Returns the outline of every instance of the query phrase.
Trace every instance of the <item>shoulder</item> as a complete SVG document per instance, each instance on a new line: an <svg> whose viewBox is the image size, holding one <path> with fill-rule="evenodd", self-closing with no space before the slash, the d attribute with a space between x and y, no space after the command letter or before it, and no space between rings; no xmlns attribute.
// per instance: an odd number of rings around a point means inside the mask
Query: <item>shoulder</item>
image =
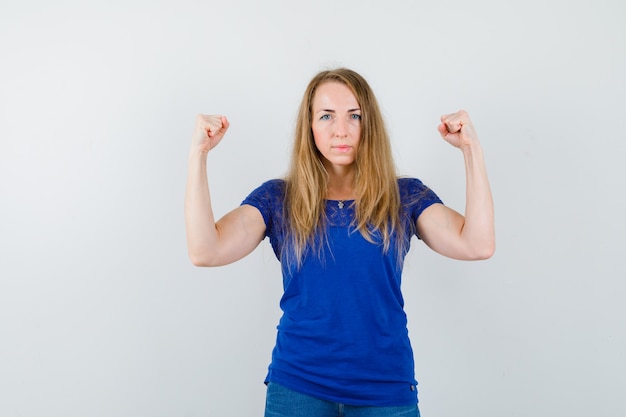
<svg viewBox="0 0 626 417"><path fill-rule="evenodd" d="M418 184L422 184L421 180L417 178L411 177L398 177L397 181L400 188L400 189L408 187L417 185Z"/></svg>
<svg viewBox="0 0 626 417"><path fill-rule="evenodd" d="M404 208L410 212L415 219L428 207L436 203L442 203L441 200L433 190L423 183L420 179L412 177L402 177L398 179L398 184L401 203Z"/></svg>
<svg viewBox="0 0 626 417"><path fill-rule="evenodd" d="M418 194L430 189L419 179L412 177L398 177L398 183L399 191L402 198L409 196L413 196L416 194Z"/></svg>
<svg viewBox="0 0 626 417"><path fill-rule="evenodd" d="M266 181L256 188L251 194L254 195L270 195L272 196L283 195L285 190L285 181L282 179L271 179Z"/></svg>
<svg viewBox="0 0 626 417"><path fill-rule="evenodd" d="M274 178L276 179L271 179L266 181L259 186L259 188L274 189L284 189L286 183L284 179Z"/></svg>
<svg viewBox="0 0 626 417"><path fill-rule="evenodd" d="M263 186L274 187L284 188L286 182L285 181L284 179L276 178L275 179L271 179L263 183Z"/></svg>
<svg viewBox="0 0 626 417"><path fill-rule="evenodd" d="M260 211L264 212L267 210L275 210L282 205L284 199L285 181L281 179L272 179L263 183L255 189L240 203L250 205L257 207Z"/></svg>

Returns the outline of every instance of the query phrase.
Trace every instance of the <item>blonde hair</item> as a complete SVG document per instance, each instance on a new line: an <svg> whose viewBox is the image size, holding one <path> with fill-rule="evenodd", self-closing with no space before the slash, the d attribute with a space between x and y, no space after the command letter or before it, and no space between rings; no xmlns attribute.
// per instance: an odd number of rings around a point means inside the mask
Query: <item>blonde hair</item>
<svg viewBox="0 0 626 417"><path fill-rule="evenodd" d="M289 265L300 266L307 247L319 252L325 238L325 224L324 207L328 183L328 175L323 165L320 153L315 145L312 130L312 105L318 86L328 82L338 82L348 87L354 95L361 109L361 136L355 162L356 171L354 187L356 196L355 201L356 220L354 226L369 242L382 244L387 252L392 234L402 228L400 217L401 208L396 169L392 154L390 141L378 103L370 86L362 76L350 69L339 68L320 72L311 80L305 91L298 113L290 167L286 177L285 206L287 217L288 238L282 252ZM397 240L400 255L404 239L399 236ZM374 236L375 231L379 233L378 238Z"/></svg>

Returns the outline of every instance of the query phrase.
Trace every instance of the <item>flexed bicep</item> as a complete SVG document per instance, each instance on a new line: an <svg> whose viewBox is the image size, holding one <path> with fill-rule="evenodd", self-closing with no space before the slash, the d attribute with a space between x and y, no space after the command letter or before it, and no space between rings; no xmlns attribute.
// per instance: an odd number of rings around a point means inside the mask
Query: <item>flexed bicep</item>
<svg viewBox="0 0 626 417"><path fill-rule="evenodd" d="M430 206L423 211L418 218L417 223L417 229L419 237L432 249L439 254L455 259L468 260L472 258L466 245L462 238L462 231L465 221L464 216L452 209L439 203Z"/></svg>
<svg viewBox="0 0 626 417"><path fill-rule="evenodd" d="M216 227L218 230L220 245L220 263L228 264L236 261L244 257L254 250L264 238L266 227L265 222L261 213L256 207L244 204L223 217L217 222Z"/></svg>
<svg viewBox="0 0 626 417"><path fill-rule="evenodd" d="M198 266L220 266L229 264L238 261L253 251L265 237L266 226L263 218L259 210L255 207L248 205L243 205L228 213L217 221L215 225L216 235L216 239L209 245L202 248L200 253L197 254L194 264Z"/></svg>

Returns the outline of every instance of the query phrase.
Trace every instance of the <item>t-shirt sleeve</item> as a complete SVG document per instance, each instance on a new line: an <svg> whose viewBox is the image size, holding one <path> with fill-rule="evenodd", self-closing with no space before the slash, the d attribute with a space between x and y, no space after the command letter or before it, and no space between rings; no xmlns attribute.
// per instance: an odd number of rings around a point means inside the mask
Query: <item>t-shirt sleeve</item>
<svg viewBox="0 0 626 417"><path fill-rule="evenodd" d="M424 210L434 204L443 204L442 200L437 195L434 191L421 182L423 181L416 178L402 178L399 182L402 203L408 215L411 219L413 224L415 224L418 218Z"/></svg>
<svg viewBox="0 0 626 417"><path fill-rule="evenodd" d="M279 211L282 204L284 184L283 180L271 180L264 183L251 192L242 202L241 205L251 205L259 210L264 220L266 227L266 236L270 236L274 225L275 214Z"/></svg>

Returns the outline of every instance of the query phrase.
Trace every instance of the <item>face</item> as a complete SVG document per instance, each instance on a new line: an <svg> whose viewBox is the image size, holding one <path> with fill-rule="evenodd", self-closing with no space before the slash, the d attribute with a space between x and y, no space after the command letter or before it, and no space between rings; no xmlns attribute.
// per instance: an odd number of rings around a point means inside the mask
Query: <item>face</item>
<svg viewBox="0 0 626 417"><path fill-rule="evenodd" d="M346 85L336 82L326 82L317 87L312 104L312 130L316 147L324 157L323 164L328 167L351 166L355 160L361 133L361 109L353 93Z"/></svg>

